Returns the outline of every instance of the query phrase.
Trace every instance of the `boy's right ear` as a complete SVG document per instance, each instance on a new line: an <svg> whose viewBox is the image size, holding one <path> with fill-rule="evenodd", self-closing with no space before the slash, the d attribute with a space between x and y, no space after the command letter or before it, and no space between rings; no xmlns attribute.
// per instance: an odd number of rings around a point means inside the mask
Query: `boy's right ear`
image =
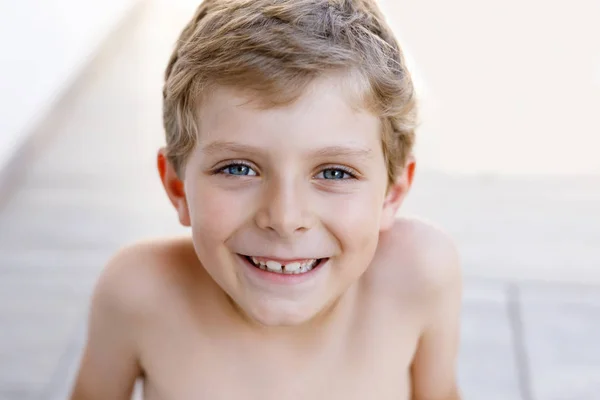
<svg viewBox="0 0 600 400"><path fill-rule="evenodd" d="M175 208L178 214L180 223L184 226L189 227L191 224L187 200L185 194L184 182L179 177L175 169L169 161L166 155L166 148L161 148L158 153L157 158L157 165L160 177L164 188L172 204Z"/></svg>

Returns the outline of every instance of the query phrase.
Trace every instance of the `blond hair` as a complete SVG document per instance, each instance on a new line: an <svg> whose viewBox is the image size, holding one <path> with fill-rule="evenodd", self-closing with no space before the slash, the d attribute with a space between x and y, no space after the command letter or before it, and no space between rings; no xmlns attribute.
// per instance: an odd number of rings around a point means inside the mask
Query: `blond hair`
<svg viewBox="0 0 600 400"><path fill-rule="evenodd" d="M163 93L163 118L167 144L167 157L179 174L197 139L197 108L210 89L219 86L233 87L252 92L267 108L289 104L301 96L306 87L317 78L330 73L350 73L354 82L362 84L362 105L379 117L382 124L382 147L387 166L389 181L393 182L412 151L416 121L416 104L413 84L402 53L391 30L386 23L374 0L205 0L182 32L166 69Z"/></svg>

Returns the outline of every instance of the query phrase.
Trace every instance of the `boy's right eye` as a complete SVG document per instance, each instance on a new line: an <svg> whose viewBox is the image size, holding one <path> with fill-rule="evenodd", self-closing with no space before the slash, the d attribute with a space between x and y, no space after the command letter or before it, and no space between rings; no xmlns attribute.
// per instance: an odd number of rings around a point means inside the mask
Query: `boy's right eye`
<svg viewBox="0 0 600 400"><path fill-rule="evenodd" d="M235 164L231 164L224 167L219 170L219 172L226 175L241 176L255 176L258 174L251 167L245 164L237 163Z"/></svg>

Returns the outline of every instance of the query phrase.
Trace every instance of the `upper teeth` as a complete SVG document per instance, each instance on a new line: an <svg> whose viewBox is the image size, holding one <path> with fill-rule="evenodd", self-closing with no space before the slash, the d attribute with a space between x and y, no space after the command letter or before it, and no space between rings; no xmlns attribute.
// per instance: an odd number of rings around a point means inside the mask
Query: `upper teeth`
<svg viewBox="0 0 600 400"><path fill-rule="evenodd" d="M255 265L264 270L268 270L272 272L282 273L287 274L297 274L307 272L314 268L317 262L317 259L312 259L301 262L292 262L287 264L283 264L279 262L272 260L262 261L258 260L254 257L250 257Z"/></svg>
<svg viewBox="0 0 600 400"><path fill-rule="evenodd" d="M278 262L269 260L266 263L267 268L272 271L280 271L282 268L282 264Z"/></svg>

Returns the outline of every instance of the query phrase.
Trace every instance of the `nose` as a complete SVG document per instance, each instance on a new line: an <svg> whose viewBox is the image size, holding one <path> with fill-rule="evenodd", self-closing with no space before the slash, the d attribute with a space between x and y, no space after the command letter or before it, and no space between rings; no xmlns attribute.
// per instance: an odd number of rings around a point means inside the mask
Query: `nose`
<svg viewBox="0 0 600 400"><path fill-rule="evenodd" d="M261 206L256 215L256 223L260 228L274 233L283 238L289 238L312 227L314 223L314 218L309 209L308 198L301 184L282 180L277 182L268 182L263 193L262 202Z"/></svg>

